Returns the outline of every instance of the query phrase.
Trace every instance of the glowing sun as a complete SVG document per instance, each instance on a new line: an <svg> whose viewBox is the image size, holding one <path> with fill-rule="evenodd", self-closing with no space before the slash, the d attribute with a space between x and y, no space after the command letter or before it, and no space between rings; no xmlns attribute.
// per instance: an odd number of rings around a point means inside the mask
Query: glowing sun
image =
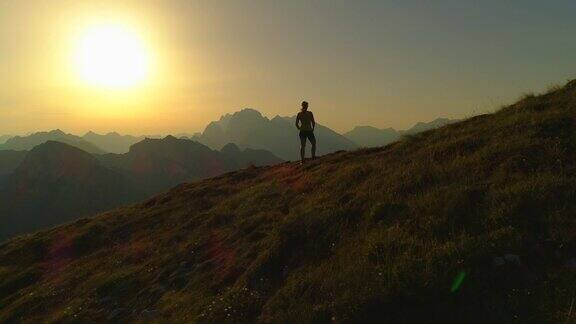
<svg viewBox="0 0 576 324"><path fill-rule="evenodd" d="M80 37L74 54L77 72L82 80L93 86L110 89L121 89L134 87L140 84L147 78L149 67L149 54L144 43L139 37L137 33L126 26L112 24L89 27Z"/></svg>

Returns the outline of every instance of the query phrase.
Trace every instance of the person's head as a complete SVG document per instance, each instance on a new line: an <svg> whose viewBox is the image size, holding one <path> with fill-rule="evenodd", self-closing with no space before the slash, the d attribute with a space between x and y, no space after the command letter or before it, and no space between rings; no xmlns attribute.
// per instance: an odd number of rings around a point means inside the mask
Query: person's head
<svg viewBox="0 0 576 324"><path fill-rule="evenodd" d="M309 105L307 101L304 101L301 103L302 111L307 111L308 107L308 105Z"/></svg>

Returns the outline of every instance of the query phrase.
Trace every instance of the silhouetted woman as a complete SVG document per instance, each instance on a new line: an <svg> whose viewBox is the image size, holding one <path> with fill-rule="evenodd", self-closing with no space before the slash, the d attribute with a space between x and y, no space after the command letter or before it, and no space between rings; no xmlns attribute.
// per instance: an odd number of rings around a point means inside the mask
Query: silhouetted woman
<svg viewBox="0 0 576 324"><path fill-rule="evenodd" d="M305 159L305 155L306 139L308 139L312 146L311 152L313 160L315 158L316 148L316 140L314 134L315 122L313 114L311 111L308 111L308 102L303 101L301 105L302 106L301 110L298 114L295 122L296 126L299 130L299 134L301 146L300 151L301 159L301 163L304 163Z"/></svg>

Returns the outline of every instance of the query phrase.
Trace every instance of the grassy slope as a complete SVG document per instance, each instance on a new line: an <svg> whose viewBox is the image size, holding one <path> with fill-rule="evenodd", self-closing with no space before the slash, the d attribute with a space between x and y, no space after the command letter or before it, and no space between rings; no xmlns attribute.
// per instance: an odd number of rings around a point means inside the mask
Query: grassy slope
<svg viewBox="0 0 576 324"><path fill-rule="evenodd" d="M179 187L143 203L9 242L0 249L0 322L21 317L30 320L73 320L140 319L149 315L158 320L211 322L234 321L305 321L366 322L376 319L398 322L458 321L471 322L504 321L566 321L575 294L576 274L562 265L576 253L576 112L576 82L540 97L529 97L494 114L480 116L409 138L383 148L331 154L303 167L286 163L271 167L251 168ZM520 265L513 261L495 268L492 258L506 254L519 255ZM460 288L452 290L454 279L466 273Z"/></svg>

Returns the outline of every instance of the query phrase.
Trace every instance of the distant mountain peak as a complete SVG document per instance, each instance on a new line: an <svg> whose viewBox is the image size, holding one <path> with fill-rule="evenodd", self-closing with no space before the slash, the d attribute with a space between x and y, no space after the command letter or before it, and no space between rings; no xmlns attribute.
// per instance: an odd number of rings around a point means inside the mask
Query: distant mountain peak
<svg viewBox="0 0 576 324"><path fill-rule="evenodd" d="M228 154L238 153L241 152L240 148L234 143L229 143L222 147L221 152Z"/></svg>
<svg viewBox="0 0 576 324"><path fill-rule="evenodd" d="M156 154L158 150L166 150L164 149L179 151L187 150L192 149L196 150L199 149L210 150L209 148L195 141L187 139L183 139L177 138L171 135L168 135L163 138L159 139L147 138L131 146L129 152L144 152L149 153Z"/></svg>
<svg viewBox="0 0 576 324"><path fill-rule="evenodd" d="M69 149L80 150L69 145L56 140L47 140L46 142L37 146L30 151L40 150L45 147L56 147L64 149Z"/></svg>
<svg viewBox="0 0 576 324"><path fill-rule="evenodd" d="M253 108L247 108L249 107L245 108L244 108L237 112L235 113L238 114L252 114L260 116L262 116L261 112Z"/></svg>
<svg viewBox="0 0 576 324"><path fill-rule="evenodd" d="M20 177L26 177L57 178L65 176L67 177L82 178L88 174L89 170L99 165L95 157L88 153L76 147L57 141L49 140L42 144L38 145L31 150L16 171Z"/></svg>
<svg viewBox="0 0 576 324"><path fill-rule="evenodd" d="M44 143L36 146L30 151L31 155L46 152L55 152L55 151L81 155L88 157L92 160L96 160L92 155L85 151L81 149L65 143L55 140L49 140Z"/></svg>
<svg viewBox="0 0 576 324"><path fill-rule="evenodd" d="M297 130L293 124L296 117L283 117L278 115L271 119L261 114L258 110L251 108L245 108L233 113L224 115L217 121L209 123L202 134L195 137L199 142L215 149L220 149L228 143L235 143L243 148L262 149L266 150L278 157L287 160L298 158L298 147ZM316 136L323 144L318 149L317 154L321 155L341 150L346 150L358 148L352 141L324 126L317 123Z"/></svg>
<svg viewBox="0 0 576 324"><path fill-rule="evenodd" d="M145 138L143 136L139 136L123 135L115 131L108 132L104 134L100 134L93 131L88 131L83 137L84 139L102 149L107 152L113 153L120 154L128 152L130 146Z"/></svg>
<svg viewBox="0 0 576 324"><path fill-rule="evenodd" d="M245 108L241 110L236 112L229 116L228 120L229 122L241 120L244 121L252 120L256 121L263 120L268 120L268 118L262 115L262 113L255 109L251 108ZM227 128L228 124L224 123L223 124L224 128Z"/></svg>
<svg viewBox="0 0 576 324"><path fill-rule="evenodd" d="M168 135L166 136L161 140L166 141L177 141L181 140L172 135Z"/></svg>
<svg viewBox="0 0 576 324"><path fill-rule="evenodd" d="M367 147L372 147L383 146L393 142L400 138L400 133L393 128L381 129L371 126L362 125L356 127L343 135L360 146Z"/></svg>
<svg viewBox="0 0 576 324"><path fill-rule="evenodd" d="M208 130L218 130L222 131L222 129L218 123L213 121L206 126L205 131Z"/></svg>
<svg viewBox="0 0 576 324"><path fill-rule="evenodd" d="M285 122L291 117L285 117L278 115L274 116L271 120L271 121L276 123L281 122Z"/></svg>
<svg viewBox="0 0 576 324"><path fill-rule="evenodd" d="M260 119L263 119L270 120L265 116L259 111L255 109L251 108L245 108L236 114L240 115L249 116Z"/></svg>
<svg viewBox="0 0 576 324"><path fill-rule="evenodd" d="M420 122L416 123L413 127L407 130L403 131L404 134L414 134L436 128L458 121L458 120L440 117L428 122Z"/></svg>
<svg viewBox="0 0 576 324"><path fill-rule="evenodd" d="M373 126L363 125L357 125L359 126L355 126L353 130L371 130L373 129L378 130L378 128Z"/></svg>
<svg viewBox="0 0 576 324"><path fill-rule="evenodd" d="M56 129L51 131L50 130L49 134L54 135L65 135L67 134L60 129Z"/></svg>
<svg viewBox="0 0 576 324"><path fill-rule="evenodd" d="M83 138L71 134L67 134L59 129L48 131L38 132L25 136L19 136L11 138L4 144L2 145L2 149L25 150L30 150L37 146L46 142L53 140L71 145L90 153L101 154L106 153L104 151L90 141L83 140Z"/></svg>

